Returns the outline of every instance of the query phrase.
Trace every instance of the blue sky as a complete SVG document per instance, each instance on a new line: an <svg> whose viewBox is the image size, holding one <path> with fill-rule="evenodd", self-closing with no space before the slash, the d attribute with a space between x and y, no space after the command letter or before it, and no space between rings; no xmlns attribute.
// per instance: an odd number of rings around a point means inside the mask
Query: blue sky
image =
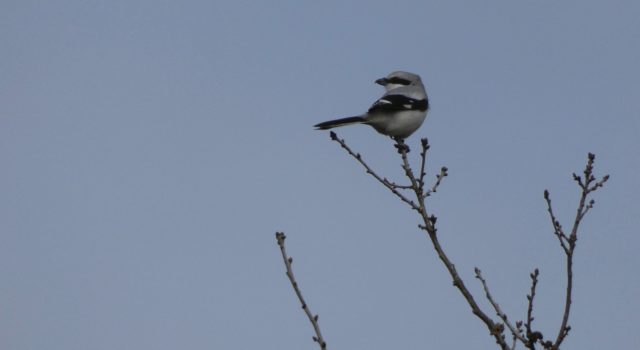
<svg viewBox="0 0 640 350"><path fill-rule="evenodd" d="M564 286L563 257L546 215L542 191L549 188L560 220L568 227L579 195L570 173L582 171L588 151L596 153L596 174L612 174L609 184L595 195L596 206L583 223L575 263L575 293L567 349L636 348L640 340L635 324L639 310L640 278L637 272L640 217L640 116L637 109L640 98L640 5L634 1L495 2L459 1L340 2L260 1L3 1L0 5L0 291L0 346L7 349L184 349L313 348L312 331L285 277L273 232L285 230L298 279L332 349L493 348L493 341L454 288L425 236L417 229L418 218L372 179L324 133L311 128L319 121L362 113L382 91L373 81L398 68L421 74L427 87L432 107L424 126L407 141L417 150L420 136L430 139L429 176L445 164L451 173L429 205L438 218L441 243L488 313L472 268L480 267L504 310L515 320L525 317L530 270L540 268L536 324L549 337L559 326ZM390 141L364 125L336 130L384 176L401 179L400 162Z"/></svg>

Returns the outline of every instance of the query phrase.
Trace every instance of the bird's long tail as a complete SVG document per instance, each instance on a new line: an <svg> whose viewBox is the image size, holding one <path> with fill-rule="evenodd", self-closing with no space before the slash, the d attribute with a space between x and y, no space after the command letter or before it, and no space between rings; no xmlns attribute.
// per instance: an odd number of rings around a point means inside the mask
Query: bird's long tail
<svg viewBox="0 0 640 350"><path fill-rule="evenodd" d="M362 123L365 119L361 116L356 116L354 117L350 117L333 120L320 123L314 126L318 130L325 130L348 125Z"/></svg>

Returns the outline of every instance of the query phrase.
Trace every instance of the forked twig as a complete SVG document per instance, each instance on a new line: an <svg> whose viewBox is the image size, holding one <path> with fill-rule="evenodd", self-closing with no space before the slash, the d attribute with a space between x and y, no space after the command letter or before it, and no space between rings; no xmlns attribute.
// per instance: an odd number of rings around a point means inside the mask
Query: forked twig
<svg viewBox="0 0 640 350"><path fill-rule="evenodd" d="M558 350L563 341L571 329L568 323L571 308L573 287L573 257L578 237L577 235L579 226L586 214L594 205L594 200L587 201L588 195L604 185L609 180L609 175L606 175L599 180L593 175L593 168L595 157L594 153L589 153L586 167L583 172L583 176L579 176L574 173L573 178L578 184L582 191L571 231L568 237L564 232L560 224L553 213L549 192L545 189L544 196L548 206L548 210L554 229L554 233L558 238L565 253L566 257L566 275L567 281L564 310L560 327L555 340L552 344L549 342L543 343L545 347L554 350Z"/></svg>

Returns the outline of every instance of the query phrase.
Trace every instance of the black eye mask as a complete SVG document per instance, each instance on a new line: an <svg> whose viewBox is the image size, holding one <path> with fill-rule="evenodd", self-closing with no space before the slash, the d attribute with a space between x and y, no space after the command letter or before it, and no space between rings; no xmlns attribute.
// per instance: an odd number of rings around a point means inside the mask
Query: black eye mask
<svg viewBox="0 0 640 350"><path fill-rule="evenodd" d="M402 78L396 77L392 77L394 78L387 79L387 83L394 84L405 85L409 85L411 82L408 80Z"/></svg>

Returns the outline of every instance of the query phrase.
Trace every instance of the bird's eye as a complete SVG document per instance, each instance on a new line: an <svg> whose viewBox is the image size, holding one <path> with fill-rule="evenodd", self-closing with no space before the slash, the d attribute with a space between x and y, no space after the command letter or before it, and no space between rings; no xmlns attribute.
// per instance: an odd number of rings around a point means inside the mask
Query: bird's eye
<svg viewBox="0 0 640 350"><path fill-rule="evenodd" d="M394 84L405 85L409 85L411 82L409 80L397 77L393 77L389 79L388 78L388 83Z"/></svg>

